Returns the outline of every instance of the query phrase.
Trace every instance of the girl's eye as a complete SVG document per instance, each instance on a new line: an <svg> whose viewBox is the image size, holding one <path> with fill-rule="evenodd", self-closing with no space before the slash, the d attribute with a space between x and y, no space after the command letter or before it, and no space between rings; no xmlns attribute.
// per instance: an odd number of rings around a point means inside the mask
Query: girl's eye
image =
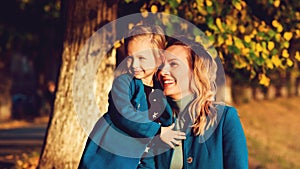
<svg viewBox="0 0 300 169"><path fill-rule="evenodd" d="M173 67L177 67L178 65L178 63L174 62L170 62L170 66Z"/></svg>
<svg viewBox="0 0 300 169"><path fill-rule="evenodd" d="M145 60L147 58L143 57L140 57L137 59L141 60Z"/></svg>

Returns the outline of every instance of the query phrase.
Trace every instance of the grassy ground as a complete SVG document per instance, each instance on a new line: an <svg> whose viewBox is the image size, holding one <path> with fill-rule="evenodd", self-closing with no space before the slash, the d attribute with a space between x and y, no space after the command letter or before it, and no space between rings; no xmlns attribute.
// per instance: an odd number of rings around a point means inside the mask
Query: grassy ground
<svg viewBox="0 0 300 169"><path fill-rule="evenodd" d="M300 126L300 100L299 96L294 98L279 98L274 100L264 101L254 101L246 104L236 105L241 118L247 139L247 141L249 152L251 169L252 168L283 169L300 168L300 146L299 142L300 138L299 130Z"/></svg>

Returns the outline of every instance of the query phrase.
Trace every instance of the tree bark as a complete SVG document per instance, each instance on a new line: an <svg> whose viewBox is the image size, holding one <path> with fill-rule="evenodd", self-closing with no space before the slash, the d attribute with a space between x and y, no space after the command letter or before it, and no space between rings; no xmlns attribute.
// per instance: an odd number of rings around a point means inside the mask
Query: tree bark
<svg viewBox="0 0 300 169"><path fill-rule="evenodd" d="M43 149L41 155L38 167L42 169L63 168L77 168L89 131L93 126L95 122L102 113L104 113L107 107L107 97L113 78L114 63L111 55L107 55L102 59L100 64L93 63L94 67L89 65L94 61L90 55L93 55L93 51L97 51L97 48L101 50L107 46L100 46L99 41L97 44L96 39L87 41L92 34L99 28L105 24L117 18L117 2L105 0L65 0L62 5L66 23L66 30L63 44L62 61L54 106L54 110L51 116ZM113 25L109 30L102 32L102 42L106 39L115 39L115 28ZM94 104L95 102L99 104L100 114L91 109L89 105ZM78 112L86 112L84 121L80 121L78 118ZM86 84L79 84L86 81L86 77L92 79L93 76L94 82ZM77 70L83 70L86 72L81 75L76 75ZM96 102L94 97L86 97L90 95L96 95ZM87 93L92 90L98 93ZM74 99L74 92L77 93L75 101ZM97 86L95 89L93 83L96 82ZM75 104L82 105L76 108ZM78 87L84 85L83 89ZM92 70L96 67L97 71Z"/></svg>

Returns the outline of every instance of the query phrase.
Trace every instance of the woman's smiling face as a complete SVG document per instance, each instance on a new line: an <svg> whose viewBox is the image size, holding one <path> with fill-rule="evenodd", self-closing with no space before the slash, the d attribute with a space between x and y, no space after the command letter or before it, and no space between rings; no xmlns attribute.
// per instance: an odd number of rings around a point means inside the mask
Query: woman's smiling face
<svg viewBox="0 0 300 169"><path fill-rule="evenodd" d="M192 81L192 70L189 65L189 51L186 47L179 45L172 45L166 49L165 54L164 53L165 60L158 75L159 75L159 79L161 83L164 88L164 93L165 95L170 97L175 100L181 99L182 98L192 93L190 86L190 85Z"/></svg>

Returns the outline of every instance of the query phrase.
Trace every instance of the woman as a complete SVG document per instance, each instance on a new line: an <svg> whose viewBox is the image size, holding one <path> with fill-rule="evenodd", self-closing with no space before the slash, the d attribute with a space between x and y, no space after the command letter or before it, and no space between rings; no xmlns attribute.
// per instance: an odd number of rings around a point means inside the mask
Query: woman
<svg viewBox="0 0 300 169"><path fill-rule="evenodd" d="M173 113L176 119L175 129L186 132L186 139L175 142L176 148L165 151L164 147L156 147L157 151L162 153L154 157L155 168L160 169L172 168L177 169L183 168L202 169L220 169L224 168L233 169L244 169L248 168L248 154L245 136L237 112L235 108L215 103L214 100L216 93L216 83L215 85L217 66L214 60L202 46L181 38L181 41L176 40L170 43L167 48L165 54L165 60L159 73L159 78L164 88L165 95L169 97L171 105L174 109Z"/></svg>

